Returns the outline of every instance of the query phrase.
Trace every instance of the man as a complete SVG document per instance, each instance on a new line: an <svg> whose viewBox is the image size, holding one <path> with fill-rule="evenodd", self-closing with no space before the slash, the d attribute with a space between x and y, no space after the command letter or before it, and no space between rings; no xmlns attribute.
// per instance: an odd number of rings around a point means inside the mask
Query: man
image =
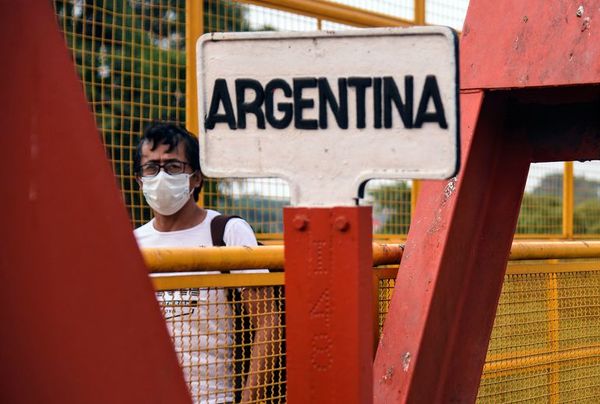
<svg viewBox="0 0 600 404"><path fill-rule="evenodd" d="M199 148L197 140L186 130L176 125L165 123L156 123L147 128L137 148L133 163L137 181L154 214L154 218L134 231L139 247L189 247L212 246L210 223L220 213L199 207L196 203L203 181L199 163ZM227 403L235 401L232 364L232 309L225 290L209 288L157 292L157 298L163 308L169 329L194 401L205 403ZM268 384L273 355L278 354L275 340L280 338L279 320L271 306L273 293L270 288L254 289L241 290L242 300L256 330L251 349L250 369L241 392L241 402L255 401L264 393L259 386ZM233 218L227 222L223 238L226 245L256 246L257 242L252 229L243 219Z"/></svg>

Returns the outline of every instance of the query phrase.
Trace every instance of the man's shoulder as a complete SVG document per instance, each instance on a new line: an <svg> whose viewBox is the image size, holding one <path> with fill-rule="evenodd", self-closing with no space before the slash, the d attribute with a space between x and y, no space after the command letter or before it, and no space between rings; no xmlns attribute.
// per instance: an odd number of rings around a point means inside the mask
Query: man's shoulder
<svg viewBox="0 0 600 404"><path fill-rule="evenodd" d="M154 227L153 226L153 220L155 219L153 219L141 226L134 229L134 234L136 237L139 236L154 233L155 231Z"/></svg>
<svg viewBox="0 0 600 404"><path fill-rule="evenodd" d="M207 222L211 222L217 217L219 217L226 220L226 224L225 231L227 232L232 230L235 231L239 230L241 231L245 231L249 229L252 231L251 227L245 219L239 216L235 215L224 215L219 212L214 210L206 209L207 213Z"/></svg>
<svg viewBox="0 0 600 404"><path fill-rule="evenodd" d="M233 217L228 220L226 229L232 228L230 229L235 230L240 230L244 231L249 230L253 232L252 228L246 220L240 217Z"/></svg>
<svg viewBox="0 0 600 404"><path fill-rule="evenodd" d="M247 221L241 218L231 218L227 223L225 227L224 236L224 240L227 245L240 245L255 246L257 242L255 236L254 231Z"/></svg>
<svg viewBox="0 0 600 404"><path fill-rule="evenodd" d="M215 210L209 209L204 209L206 213L206 217L205 220L209 222L213 220L216 216L220 216L221 214L221 213Z"/></svg>

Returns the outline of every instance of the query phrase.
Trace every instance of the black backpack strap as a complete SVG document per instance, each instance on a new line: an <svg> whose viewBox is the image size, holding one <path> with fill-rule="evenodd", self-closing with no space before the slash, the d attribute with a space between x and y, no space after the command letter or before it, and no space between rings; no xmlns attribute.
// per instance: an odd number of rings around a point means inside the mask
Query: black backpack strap
<svg viewBox="0 0 600 404"><path fill-rule="evenodd" d="M228 221L234 218L240 218L239 216L231 215L218 215L212 219L210 226L211 230L211 235L213 246L227 246L223 239L226 225Z"/></svg>
<svg viewBox="0 0 600 404"><path fill-rule="evenodd" d="M233 315L234 331L233 335L234 341L234 372L235 402L241 402L241 395L249 369L251 353L251 342L253 339L252 327L250 318L245 311L242 302L242 296L240 290L236 288L228 288L227 293L227 298L232 307ZM210 225L211 235L213 246L219 247L227 245L223 240L226 225L228 221L239 216L218 215L212 219ZM229 275L230 271L225 270L221 272Z"/></svg>

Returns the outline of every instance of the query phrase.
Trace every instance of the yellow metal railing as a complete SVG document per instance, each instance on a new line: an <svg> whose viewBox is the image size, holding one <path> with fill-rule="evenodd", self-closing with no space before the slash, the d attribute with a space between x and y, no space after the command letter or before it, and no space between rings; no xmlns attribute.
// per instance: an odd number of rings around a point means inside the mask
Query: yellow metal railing
<svg viewBox="0 0 600 404"><path fill-rule="evenodd" d="M529 242L516 241L513 245L480 385L478 402L576 402L593 401L600 393L600 241ZM267 309L249 314L227 314L222 306L235 304L230 302L207 299L199 303L212 307L214 319L227 322L243 316L276 315L275 325L262 324L266 330L278 329L275 342L281 351L265 356L273 359L270 363L271 374L261 376L260 390L277 402L285 402L285 336L282 286L285 282L284 272L222 274L214 272L244 268L281 268L283 264L283 246L247 248L230 247L187 249L146 249L143 256L154 274L152 280L158 292L183 293L192 290L205 290L223 294L239 288L254 288L257 292L254 300ZM381 331L392 295L402 251L402 245L381 245L374 242L374 263L387 266L373 268L374 308L376 314L373 326L377 336ZM240 340L257 330L247 325L238 330L232 325L225 333L233 336L226 348L231 356L231 366L248 359L237 359L232 355L239 350ZM231 394L242 394L243 388L234 386L240 375L226 371ZM184 327L184 319L169 317L168 321L175 321L168 327ZM176 343L182 359L191 347ZM175 305L185 311L185 298ZM160 302L164 311L169 309L163 298ZM240 376L246 378L249 371Z"/></svg>
<svg viewBox="0 0 600 404"><path fill-rule="evenodd" d="M199 134L197 101L196 60L196 53L194 45L199 37L204 33L203 19L204 11L204 1L192 0L185 0L186 34L186 119L185 123L188 130L195 134Z"/></svg>
<svg viewBox="0 0 600 404"><path fill-rule="evenodd" d="M285 342L283 288L279 283L249 287L247 282L242 290L235 284L214 285L209 286L187 283L184 288L159 282L155 283L157 298L188 386L194 402L240 402L257 403L266 401L276 403L285 402ZM206 278L210 275L200 276L195 278Z"/></svg>
<svg viewBox="0 0 600 404"><path fill-rule="evenodd" d="M581 242L513 242L509 262L480 386L478 401L483 403L504 402L596 402L600 394L600 243L596 241ZM376 332L381 333L395 283L397 268L374 269L377 313Z"/></svg>
<svg viewBox="0 0 600 404"><path fill-rule="evenodd" d="M509 261L479 389L478 402L490 403L537 402L544 403L597 402L600 392L600 266L598 246L594 246L594 260L576 260L565 262L554 260L531 261L525 262ZM378 297L378 310L377 332L381 331L392 295L397 269L375 269ZM523 250L518 253L524 259L539 259L541 254L535 253L530 256ZM554 251L554 255L577 256L571 251L562 251L560 246Z"/></svg>
<svg viewBox="0 0 600 404"><path fill-rule="evenodd" d="M272 246L244 247L209 247L187 248L143 248L142 253L151 273L177 271L218 271L242 269L252 269L269 268L273 270L284 268L284 247L280 245ZM517 241L512 244L509 259L514 261L519 260L581 259L590 258L600 258L600 241L558 241L554 242L534 241ZM373 266L399 264L405 247L401 244L389 244L373 243Z"/></svg>
<svg viewBox="0 0 600 404"><path fill-rule="evenodd" d="M142 250L145 261L152 273L175 271L192 271L198 269L205 271L218 271L242 269L255 269L268 268L272 270L283 269L284 265L284 246L237 247L210 247L188 248L146 248ZM403 245L397 244L393 245L387 244L373 243L373 265L378 266L399 263L404 249Z"/></svg>

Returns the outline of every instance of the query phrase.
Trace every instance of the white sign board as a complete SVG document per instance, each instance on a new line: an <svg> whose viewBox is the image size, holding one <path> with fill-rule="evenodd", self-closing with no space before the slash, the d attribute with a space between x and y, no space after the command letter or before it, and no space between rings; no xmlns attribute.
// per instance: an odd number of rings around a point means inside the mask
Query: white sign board
<svg viewBox="0 0 600 404"><path fill-rule="evenodd" d="M445 179L455 175L459 164L459 134L457 37L454 31L445 27L418 27L414 28L374 29L338 32L324 31L305 33L241 33L205 34L197 43L201 163L203 172L210 177L279 177L289 182L292 204L308 206L353 205L360 185L368 179L383 178Z"/></svg>

